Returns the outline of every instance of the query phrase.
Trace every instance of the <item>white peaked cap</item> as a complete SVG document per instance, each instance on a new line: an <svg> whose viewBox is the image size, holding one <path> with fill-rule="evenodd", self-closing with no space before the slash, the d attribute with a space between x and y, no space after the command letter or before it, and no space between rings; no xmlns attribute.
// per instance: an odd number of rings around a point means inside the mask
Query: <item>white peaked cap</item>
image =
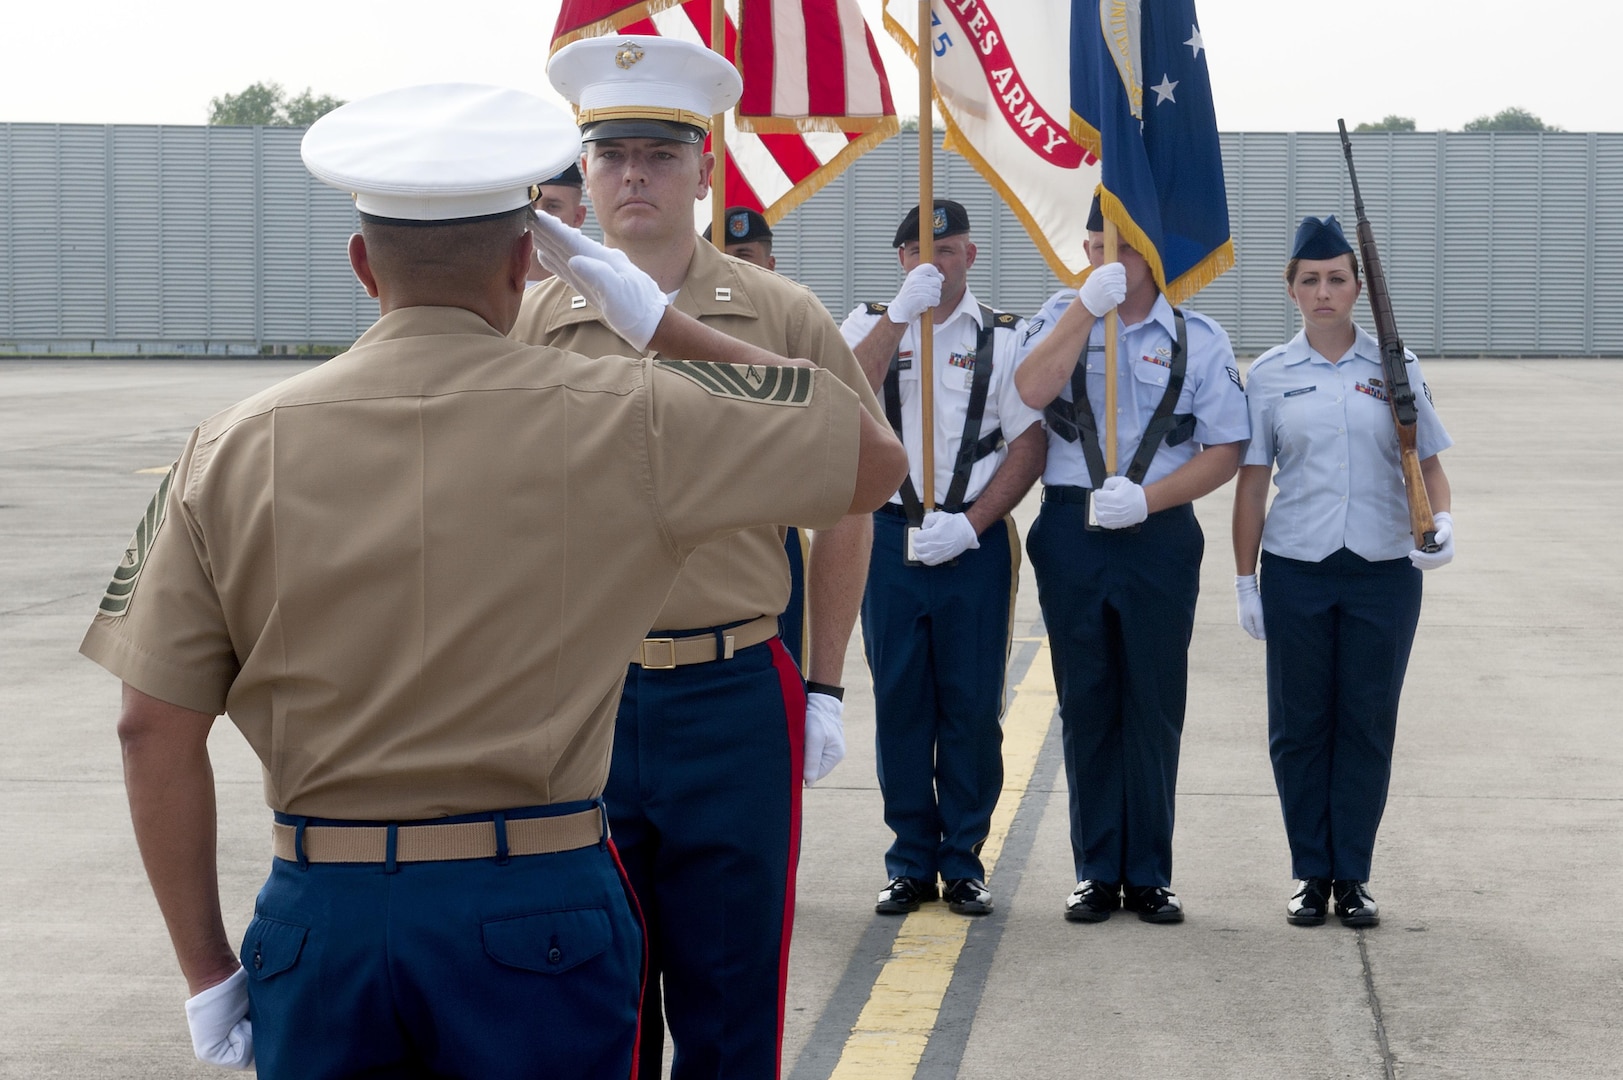
<svg viewBox="0 0 1623 1080"><path fill-rule="evenodd" d="M353 194L358 210L370 216L407 221L448 221L492 215L526 206L534 197L533 187L578 159L581 145L578 129L562 109L532 94L506 88L469 84L436 84L401 88L353 101L321 117L307 130L300 148L305 165L318 180Z"/></svg>
<svg viewBox="0 0 1623 1080"><path fill-rule="evenodd" d="M707 133L713 115L727 111L739 100L743 83L737 69L720 55L695 43L660 36L614 35L579 40L554 53L546 71L555 89L577 107L579 125L586 130L603 123L609 126L601 131L588 131L587 137L634 137L647 131L649 137L672 137L671 133L638 122L682 125Z"/></svg>

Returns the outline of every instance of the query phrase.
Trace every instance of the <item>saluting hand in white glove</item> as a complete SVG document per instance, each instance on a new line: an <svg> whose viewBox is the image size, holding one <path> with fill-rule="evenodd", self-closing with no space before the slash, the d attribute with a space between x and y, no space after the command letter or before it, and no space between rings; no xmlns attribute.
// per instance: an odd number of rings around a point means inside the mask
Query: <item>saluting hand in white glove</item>
<svg viewBox="0 0 1623 1080"><path fill-rule="evenodd" d="M845 755L845 741L843 731L843 701L828 694L812 692L807 694L806 724L803 775L806 786L811 786L829 774Z"/></svg>
<svg viewBox="0 0 1623 1080"><path fill-rule="evenodd" d="M1409 553L1409 559L1414 566L1422 570L1434 569L1450 563L1454 556L1454 550L1451 512L1441 511L1434 514L1434 532L1436 541L1440 546L1436 552L1426 552L1416 548Z"/></svg>
<svg viewBox="0 0 1623 1080"><path fill-rule="evenodd" d="M662 320L669 299L650 275L634 265L624 252L609 248L545 213L536 210L530 228L541 265L570 284L599 311L610 328L640 352L646 348Z"/></svg>
<svg viewBox="0 0 1623 1080"><path fill-rule="evenodd" d="M1253 639L1261 641L1266 640L1263 613L1257 577L1254 573L1249 575L1237 575L1235 579L1239 624Z"/></svg>
<svg viewBox="0 0 1623 1080"><path fill-rule="evenodd" d="M949 513L937 510L926 514L920 528L913 538L913 554L916 559L928 566L935 566L955 558L967 550L979 547L978 538L973 525L964 513Z"/></svg>
<svg viewBox="0 0 1623 1080"><path fill-rule="evenodd" d="M899 291L888 307L886 314L891 321L905 325L917 320L923 313L939 304L944 280L940 271L933 263L921 263L908 273Z"/></svg>
<svg viewBox="0 0 1623 1080"><path fill-rule="evenodd" d="M1094 268L1087 279L1078 290L1078 298L1087 310L1097 318L1101 318L1125 300L1126 291L1126 278L1124 265L1115 261Z"/></svg>
<svg viewBox="0 0 1623 1080"><path fill-rule="evenodd" d="M1143 522L1148 516L1146 497L1142 486L1122 476L1113 476L1106 479L1100 488L1093 493L1094 517L1100 526L1107 529L1126 528Z"/></svg>
<svg viewBox="0 0 1623 1080"><path fill-rule="evenodd" d="M185 1007L195 1055L200 1061L241 1071L252 1065L254 1056L246 972L240 967L231 977L200 992L187 1000Z"/></svg>

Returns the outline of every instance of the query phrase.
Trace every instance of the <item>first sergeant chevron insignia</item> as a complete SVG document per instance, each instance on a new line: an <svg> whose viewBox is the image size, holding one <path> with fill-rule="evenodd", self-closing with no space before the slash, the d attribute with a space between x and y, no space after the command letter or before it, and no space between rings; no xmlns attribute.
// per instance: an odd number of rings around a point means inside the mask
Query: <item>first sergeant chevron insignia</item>
<svg viewBox="0 0 1623 1080"><path fill-rule="evenodd" d="M811 368L776 366L747 366L695 360L660 360L656 364L692 381L714 396L736 398L783 406L805 407L812 399L815 372Z"/></svg>
<svg viewBox="0 0 1623 1080"><path fill-rule="evenodd" d="M173 464L162 482L138 525L122 560L116 568L99 607L101 613L111 617L119 617L126 614L152 544L164 520L168 496L175 473Z"/></svg>

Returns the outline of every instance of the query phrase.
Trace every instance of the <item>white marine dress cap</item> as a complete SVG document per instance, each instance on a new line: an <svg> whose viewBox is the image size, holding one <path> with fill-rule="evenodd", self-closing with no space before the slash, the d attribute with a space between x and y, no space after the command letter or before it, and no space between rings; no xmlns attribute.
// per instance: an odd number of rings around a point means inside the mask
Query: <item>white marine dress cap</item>
<svg viewBox="0 0 1623 1080"><path fill-rule="evenodd" d="M414 86L388 91L348 103L316 120L303 137L300 153L309 172L324 183L352 193L359 212L372 217L413 222L443 222L494 215L529 205L533 187L578 160L581 144L578 130L564 110L534 95L509 88L455 83Z"/></svg>
<svg viewBox="0 0 1623 1080"><path fill-rule="evenodd" d="M674 139L698 143L710 129L712 116L730 110L742 94L742 80L736 68L718 54L695 43L660 36L612 35L575 41L551 57L546 73L555 89L577 107L577 119L586 140L640 137Z"/></svg>

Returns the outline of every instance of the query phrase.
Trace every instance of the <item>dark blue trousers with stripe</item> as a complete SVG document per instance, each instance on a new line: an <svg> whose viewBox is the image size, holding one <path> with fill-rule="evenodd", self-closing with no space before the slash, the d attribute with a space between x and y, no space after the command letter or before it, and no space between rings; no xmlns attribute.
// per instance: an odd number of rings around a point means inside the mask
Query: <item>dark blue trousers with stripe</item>
<svg viewBox="0 0 1623 1080"><path fill-rule="evenodd" d="M266 1080L322 1080L343 1077L434 1077L501 1080L626 1078L632 1070L644 944L626 885L607 840L597 845L559 853L490 859L384 864L305 864L277 859L259 895L240 953L248 984L258 1075ZM583 802L507 812L508 819L581 810L593 804ZM330 824L313 819L282 818L289 823ZM489 814L435 821L490 820Z"/></svg>
<svg viewBox="0 0 1623 1080"><path fill-rule="evenodd" d="M1187 504L1151 515L1136 531L1085 529L1085 505L1045 500L1027 541L1050 645L1061 716L1076 878L1150 886L1170 886L1176 782L1187 689L1187 652L1192 634L1204 538L1191 506Z"/></svg>
<svg viewBox="0 0 1623 1080"><path fill-rule="evenodd" d="M1260 578L1266 639L1270 751L1290 848L1293 875L1362 882L1369 879L1374 843L1388 793L1400 693L1421 609L1422 573L1405 558L1371 563L1343 548L1319 563L1291 560L1263 551Z"/></svg>
<svg viewBox="0 0 1623 1080"><path fill-rule="evenodd" d="M790 583L790 597L784 610L779 616L779 634L788 653L802 672L806 673L808 628L805 600L805 574L810 548L809 538L805 530L789 526L785 540L785 552L789 563Z"/></svg>
<svg viewBox="0 0 1623 1080"><path fill-rule="evenodd" d="M674 1047L673 1080L778 1076L799 836L805 716L804 683L779 638L737 651L733 658L663 670L630 666L617 718L606 799L614 839L646 922L650 968L643 1002L640 1068L645 1079L661 1076L664 1022L668 1022Z"/></svg>
<svg viewBox="0 0 1623 1080"><path fill-rule="evenodd" d="M874 514L874 542L861 614L866 654L874 682L878 771L886 823L896 836L885 858L887 874L932 880L985 877L979 856L1002 785L1001 725L1018 545L1011 519L987 529L979 538L980 547L964 552L952 566L908 566L903 562L906 520L888 512Z"/></svg>

